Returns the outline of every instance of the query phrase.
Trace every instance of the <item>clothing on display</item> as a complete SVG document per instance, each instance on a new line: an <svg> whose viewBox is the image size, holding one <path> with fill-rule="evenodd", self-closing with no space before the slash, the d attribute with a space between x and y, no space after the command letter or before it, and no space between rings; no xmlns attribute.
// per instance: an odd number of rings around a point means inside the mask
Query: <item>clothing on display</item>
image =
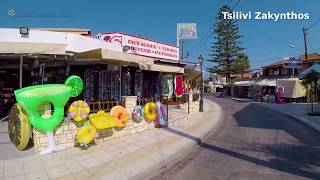
<svg viewBox="0 0 320 180"><path fill-rule="evenodd" d="M118 100L120 97L120 83L119 81L120 75L119 71L112 71L104 69L97 70L93 69L86 69L84 72L84 100L89 101L101 100L99 101L108 100Z"/></svg>
<svg viewBox="0 0 320 180"><path fill-rule="evenodd" d="M163 74L161 83L162 91L163 96L169 96L167 97L171 98L173 94L173 79L172 75L164 75Z"/></svg>
<svg viewBox="0 0 320 180"><path fill-rule="evenodd" d="M183 94L183 77L181 76L175 76L174 82L175 84L175 94L177 98L181 98Z"/></svg>
<svg viewBox="0 0 320 180"><path fill-rule="evenodd" d="M141 71L136 71L135 74L135 84L134 91L136 92L133 94L139 97L141 96L143 87L143 75Z"/></svg>

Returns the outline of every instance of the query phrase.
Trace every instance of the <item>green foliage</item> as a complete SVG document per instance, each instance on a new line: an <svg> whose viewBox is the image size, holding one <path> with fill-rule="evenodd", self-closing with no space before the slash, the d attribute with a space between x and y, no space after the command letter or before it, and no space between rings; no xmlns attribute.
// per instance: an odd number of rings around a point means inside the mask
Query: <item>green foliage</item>
<svg viewBox="0 0 320 180"><path fill-rule="evenodd" d="M249 60L247 55L242 53L243 54L240 54L237 60L233 63L233 67L234 73L239 73L245 71L243 70L247 70L251 67L250 66Z"/></svg>
<svg viewBox="0 0 320 180"><path fill-rule="evenodd" d="M241 47L241 43L240 38L242 37L239 32L239 28L237 24L236 25L236 20L230 19L223 19L223 15L222 12L231 12L231 8L226 5L219 9L213 31L214 40L210 49L210 55L209 53L210 58L208 61L213 63L213 67L209 68L208 67L208 71L212 73L216 73L220 75L225 76L230 80L230 75L241 72L250 68L249 60L247 55L243 52L244 48Z"/></svg>
<svg viewBox="0 0 320 180"><path fill-rule="evenodd" d="M229 87L233 87L235 84L235 80L231 79L230 78L227 82L227 86Z"/></svg>

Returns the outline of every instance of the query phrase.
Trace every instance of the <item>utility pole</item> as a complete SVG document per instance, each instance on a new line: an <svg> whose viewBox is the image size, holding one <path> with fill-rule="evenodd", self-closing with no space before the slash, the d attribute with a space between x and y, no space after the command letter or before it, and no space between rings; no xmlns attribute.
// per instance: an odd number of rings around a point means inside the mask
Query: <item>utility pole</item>
<svg viewBox="0 0 320 180"><path fill-rule="evenodd" d="M308 63L307 50L308 52L307 48L307 44L306 40L307 36L306 38L307 34L307 32L308 28L307 30L304 26L303 28L304 42L305 53L306 67L307 69L308 67Z"/></svg>
<svg viewBox="0 0 320 180"><path fill-rule="evenodd" d="M181 61L184 57L184 41L180 41L179 48L180 46L180 59Z"/></svg>

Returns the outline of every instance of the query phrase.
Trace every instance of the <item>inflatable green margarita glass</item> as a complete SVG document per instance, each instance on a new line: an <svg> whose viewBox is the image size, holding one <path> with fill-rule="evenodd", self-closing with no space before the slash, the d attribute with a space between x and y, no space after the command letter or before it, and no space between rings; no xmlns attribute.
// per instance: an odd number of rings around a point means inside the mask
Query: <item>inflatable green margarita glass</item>
<svg viewBox="0 0 320 180"><path fill-rule="evenodd" d="M63 150L65 148L56 145L54 141L54 137L53 132L56 127L60 124L64 117L64 107L70 97L75 97L79 95L82 91L83 87L83 82L81 78L77 76L70 76L65 82L64 84L52 84L31 86L27 87L14 91L15 96L17 101L23 108L27 113L28 118L32 126L38 129L42 130L47 133L48 139L48 148L39 154L46 154L54 152ZM52 104L54 108L54 112L51 117L47 118L42 118L38 111L39 106L43 104L48 104L48 102Z"/></svg>

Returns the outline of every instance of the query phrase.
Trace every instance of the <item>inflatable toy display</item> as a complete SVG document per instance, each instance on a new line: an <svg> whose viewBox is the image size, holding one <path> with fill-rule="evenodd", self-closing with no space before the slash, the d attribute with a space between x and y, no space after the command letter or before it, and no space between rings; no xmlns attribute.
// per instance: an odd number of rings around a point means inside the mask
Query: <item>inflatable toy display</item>
<svg viewBox="0 0 320 180"><path fill-rule="evenodd" d="M96 132L96 128L91 125L85 125L87 126L82 126L78 132L76 137L77 141L80 145L80 147L88 147L88 144L94 139Z"/></svg>
<svg viewBox="0 0 320 180"><path fill-rule="evenodd" d="M9 113L9 117L8 126L9 137L11 141L16 147L19 151L25 149L28 144L29 140L31 136L31 126L26 115L26 112L22 109L20 104L16 103L12 107Z"/></svg>
<svg viewBox="0 0 320 180"><path fill-rule="evenodd" d="M68 110L70 117L74 120L78 122L88 118L88 114L90 113L90 108L88 104L84 101L80 100L76 101L74 101L70 106Z"/></svg>
<svg viewBox="0 0 320 180"><path fill-rule="evenodd" d="M157 115L156 110L156 104L154 102L150 102L150 103L145 104L144 109L144 115L147 121L153 121L155 120Z"/></svg>
<svg viewBox="0 0 320 180"><path fill-rule="evenodd" d="M115 127L120 128L124 128L127 124L129 118L127 110L124 107L120 106L116 106L111 109L110 113L117 121L117 126Z"/></svg>
<svg viewBox="0 0 320 180"><path fill-rule="evenodd" d="M65 82L64 84L57 84L39 85L26 87L18 90L14 91L15 96L17 101L27 113L27 116L32 126L46 132L48 137L48 148L39 154L46 154L62 150L65 148L55 145L53 131L59 124L63 120L64 112L64 107L70 97L74 97L78 96L81 92L83 88L83 82L81 78L77 76L70 76ZM48 118L42 118L38 111L39 106L48 103L53 104L54 112L52 116Z"/></svg>
<svg viewBox="0 0 320 180"><path fill-rule="evenodd" d="M80 77L75 76L71 76L66 80L65 84L55 84L41 85L31 86L14 91L15 96L17 101L26 111L30 122L34 127L42 130L46 132L53 131L56 127L62 120L64 115L64 107L66 103L70 97L76 97L82 89L83 83ZM52 103L54 107L54 113L51 117L47 119L43 119L38 112L38 107L42 104L46 103Z"/></svg>
<svg viewBox="0 0 320 180"><path fill-rule="evenodd" d="M91 124L97 129L101 129L112 128L117 126L117 122L114 117L104 111L98 111L97 113L93 113L89 115L89 119Z"/></svg>
<svg viewBox="0 0 320 180"><path fill-rule="evenodd" d="M133 109L132 114L133 121L138 123L141 122L141 121L144 117L144 111L142 106L139 105L137 106Z"/></svg>

